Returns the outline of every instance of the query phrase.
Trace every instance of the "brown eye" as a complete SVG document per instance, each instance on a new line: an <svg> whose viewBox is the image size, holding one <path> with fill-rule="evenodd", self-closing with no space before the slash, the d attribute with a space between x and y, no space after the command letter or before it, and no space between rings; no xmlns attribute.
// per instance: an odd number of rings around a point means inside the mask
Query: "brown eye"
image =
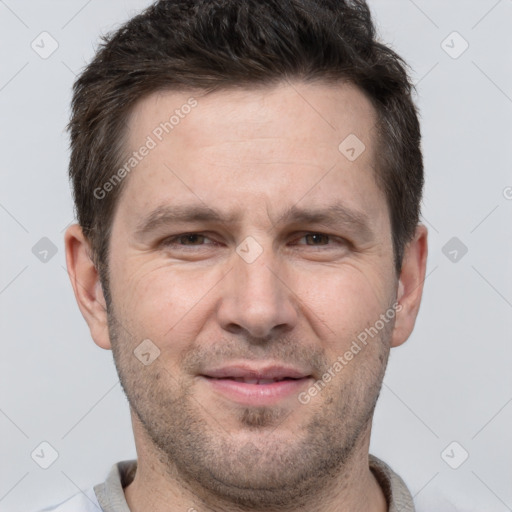
<svg viewBox="0 0 512 512"><path fill-rule="evenodd" d="M185 234L187 235L182 235L177 238L176 240L182 245L200 245L204 242L206 238L204 235L198 234Z"/></svg>
<svg viewBox="0 0 512 512"><path fill-rule="evenodd" d="M187 247L193 248L194 247L198 247L209 246L213 245L213 241L208 237L201 233L185 233L170 237L162 241L162 245L171 248L177 249Z"/></svg>
<svg viewBox="0 0 512 512"><path fill-rule="evenodd" d="M327 245L329 242L329 236L324 234L318 233L312 233L304 236L304 237L306 241L307 245Z"/></svg>

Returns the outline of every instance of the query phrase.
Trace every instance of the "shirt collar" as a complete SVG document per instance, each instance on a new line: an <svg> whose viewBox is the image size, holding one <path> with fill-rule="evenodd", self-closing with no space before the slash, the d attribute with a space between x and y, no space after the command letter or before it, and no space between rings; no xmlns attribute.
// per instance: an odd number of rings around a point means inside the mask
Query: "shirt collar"
<svg viewBox="0 0 512 512"><path fill-rule="evenodd" d="M102 508L103 512L130 512L125 497L123 489L133 481L137 467L137 460L126 460L113 465L111 470L104 482L95 486L94 489L99 503ZM382 489L388 503L388 512L415 512L413 499L407 487L401 477L394 472L388 465L376 457L370 454L369 459L370 468Z"/></svg>

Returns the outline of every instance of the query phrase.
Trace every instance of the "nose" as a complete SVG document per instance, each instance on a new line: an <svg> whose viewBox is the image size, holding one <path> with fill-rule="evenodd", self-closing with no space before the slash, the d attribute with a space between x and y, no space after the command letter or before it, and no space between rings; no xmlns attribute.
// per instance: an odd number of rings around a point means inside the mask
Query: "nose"
<svg viewBox="0 0 512 512"><path fill-rule="evenodd" d="M252 338L265 339L287 332L293 329L297 322L299 308L293 292L286 282L286 277L273 257L262 254L256 261L249 263L236 255L234 266L223 281L222 297L217 310L218 320L224 330L237 334L244 333Z"/></svg>

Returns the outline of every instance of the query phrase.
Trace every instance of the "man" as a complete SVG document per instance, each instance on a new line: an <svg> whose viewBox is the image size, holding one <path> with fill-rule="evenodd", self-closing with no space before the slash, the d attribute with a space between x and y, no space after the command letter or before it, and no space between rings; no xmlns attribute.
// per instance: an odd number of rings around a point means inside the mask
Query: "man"
<svg viewBox="0 0 512 512"><path fill-rule="evenodd" d="M116 464L105 482L54 509L60 511L295 511L414 511L413 500L403 481L383 462L368 454L373 413L391 348L405 343L413 328L420 304L427 256L427 231L418 221L423 179L419 124L403 62L393 51L376 41L369 10L363 0L161 0L110 36L75 83L71 123L71 175L78 222L66 231L67 264L76 299L97 346L111 350L130 407L138 459Z"/></svg>

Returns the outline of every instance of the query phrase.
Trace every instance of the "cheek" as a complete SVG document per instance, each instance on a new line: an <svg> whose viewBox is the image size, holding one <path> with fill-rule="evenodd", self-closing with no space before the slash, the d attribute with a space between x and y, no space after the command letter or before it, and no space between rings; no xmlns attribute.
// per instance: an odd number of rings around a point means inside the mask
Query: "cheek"
<svg viewBox="0 0 512 512"><path fill-rule="evenodd" d="M126 283L118 296L122 305L122 315L129 324L133 335L141 339L149 338L163 351L180 352L192 342L202 327L212 307L212 298L215 285L222 277L221 273L204 271L190 272L174 269L166 265L134 276Z"/></svg>
<svg viewBox="0 0 512 512"><path fill-rule="evenodd" d="M371 269L359 267L355 265L347 265L342 268L331 269L322 276L318 271L309 275L304 272L297 276L295 282L298 297L305 306L304 313L319 329L318 335L325 340L325 349L331 356L343 353L356 337L368 327L374 324L390 305L389 291L382 277L377 274Z"/></svg>

